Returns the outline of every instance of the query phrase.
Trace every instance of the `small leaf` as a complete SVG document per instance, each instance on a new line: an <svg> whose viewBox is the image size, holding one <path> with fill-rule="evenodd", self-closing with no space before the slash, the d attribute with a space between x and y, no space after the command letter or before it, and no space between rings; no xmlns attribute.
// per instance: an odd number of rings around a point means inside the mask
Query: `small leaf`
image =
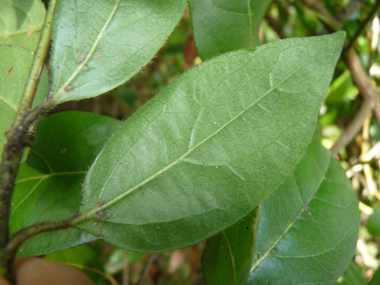
<svg viewBox="0 0 380 285"><path fill-rule="evenodd" d="M342 275L343 283L339 283L339 284L348 285L367 285L368 283L364 278L361 271L360 267L356 264L354 260L352 260L348 268L344 274ZM373 285L380 284L378 283L374 283Z"/></svg>
<svg viewBox="0 0 380 285"><path fill-rule="evenodd" d="M52 63L52 96L57 98L61 102L93 97L108 91L127 81L150 61L164 43L182 16L185 6L186 0L141 1L114 0L110 1L82 0L65 0L57 3L53 28Z"/></svg>
<svg viewBox="0 0 380 285"><path fill-rule="evenodd" d="M7 45L18 45L30 51L34 51L37 47L37 46L45 17L46 12L43 3L39 0L0 0L0 41L0 45L6 44Z"/></svg>
<svg viewBox="0 0 380 285"><path fill-rule="evenodd" d="M122 271L125 267L125 254L126 250L119 248L115 248L110 254L108 258L107 262L105 265L105 271L109 274L113 275L117 273ZM142 253L130 251L128 253L128 264L131 264L135 262L145 255Z"/></svg>
<svg viewBox="0 0 380 285"><path fill-rule="evenodd" d="M200 57L204 60L226 52L244 48L251 48L260 44L258 35L260 24L272 0L251 1L243 0L228 1L222 0L204 1L206 0L189 0L190 9L194 34L194 38Z"/></svg>
<svg viewBox="0 0 380 285"><path fill-rule="evenodd" d="M256 215L257 209L255 209L246 217L234 225L211 238L207 240L207 246L203 254L202 261L202 269L204 278L206 284L226 285L230 285L246 284L248 279L253 254L254 242L254 231L256 224Z"/></svg>
<svg viewBox="0 0 380 285"><path fill-rule="evenodd" d="M355 251L360 223L360 213L358 207L358 199L338 161L334 158L333 154L318 144L312 143L297 168L284 184L261 205L261 214L257 232L255 254L248 284L333 284L346 269L351 261Z"/></svg>
<svg viewBox="0 0 380 285"><path fill-rule="evenodd" d="M368 219L367 222L367 227L370 234L374 236L380 236L380 207L377 207Z"/></svg>
<svg viewBox="0 0 380 285"><path fill-rule="evenodd" d="M17 46L0 45L0 60L1 64L0 73L0 112L1 116L0 125L0 156L2 153L4 144L6 143L6 138L4 134L10 127L16 114L21 98L33 59L32 53L24 48ZM46 70L44 67L35 97L34 106L44 101L48 93L49 87L48 75Z"/></svg>
<svg viewBox="0 0 380 285"><path fill-rule="evenodd" d="M90 166L105 142L118 126L120 122L114 119L85 112L64 112L49 116L40 122L36 132L34 144L27 162L21 165L12 200L12 204L10 226L12 234L25 227L35 223L46 221L67 219L71 217L77 212L80 202L81 183L86 171ZM94 236L76 229L47 233L36 236L24 243L20 251L20 255L39 255L59 250L96 239Z"/></svg>
<svg viewBox="0 0 380 285"><path fill-rule="evenodd" d="M380 265L376 270L369 284L370 285L376 285L380 284Z"/></svg>
<svg viewBox="0 0 380 285"><path fill-rule="evenodd" d="M331 85L327 94L326 101L326 103L340 103L346 101L358 93L358 91L353 82L350 71L346 70L345 72L341 74L338 78L335 79Z"/></svg>
<svg viewBox="0 0 380 285"><path fill-rule="evenodd" d="M97 272L104 272L103 263L100 257L92 248L87 245L83 245L71 248L60 251L54 253L48 254L44 257L46 259L68 264L73 265L80 265L83 271L95 282L101 281L104 277Z"/></svg>
<svg viewBox="0 0 380 285"><path fill-rule="evenodd" d="M284 40L261 46L254 50L244 50L228 53L197 66L182 75L123 124L108 142L89 171L84 183L83 200L76 226L89 231L111 243L130 250L154 252L171 250L197 243L225 229L247 215L284 182L300 159L313 133L317 115L327 89L344 40L344 32L325 36Z"/></svg>

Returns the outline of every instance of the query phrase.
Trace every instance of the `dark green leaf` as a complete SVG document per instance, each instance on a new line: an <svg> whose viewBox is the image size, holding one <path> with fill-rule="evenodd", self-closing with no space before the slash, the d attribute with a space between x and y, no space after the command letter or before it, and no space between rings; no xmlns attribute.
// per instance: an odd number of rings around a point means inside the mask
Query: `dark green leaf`
<svg viewBox="0 0 380 285"><path fill-rule="evenodd" d="M261 214L257 231L255 254L248 284L333 284L347 268L354 254L357 240L360 222L360 216L356 194L352 189L351 185L339 163L330 152L318 144L312 143L297 168L284 184L261 205Z"/></svg>
<svg viewBox="0 0 380 285"><path fill-rule="evenodd" d="M204 1L206 0L189 0L190 9L194 33L194 39L199 53L202 59L205 60L217 55L227 52L243 48L251 48L260 44L258 35L260 23L264 16L268 7L272 0L251 1L243 0L228 1L222 0Z"/></svg>
<svg viewBox="0 0 380 285"><path fill-rule="evenodd" d="M338 283L340 284L347 285L366 285L368 284L366 280L365 280L359 267L354 260L352 260L349 267L348 267L346 271L342 276L342 282Z"/></svg>
<svg viewBox="0 0 380 285"><path fill-rule="evenodd" d="M182 15L185 7L186 0L140 1L114 0L107 1L87 0L66 0L57 2L53 31L52 62L52 95L60 102L75 100L97 96L114 88L128 80L149 62L163 44L175 27Z"/></svg>
<svg viewBox="0 0 380 285"><path fill-rule="evenodd" d="M344 274L343 273L342 280L343 282L338 284L349 285L365 285L369 284L367 282L362 275L362 273L360 267L356 264L354 260L352 260L348 268ZM378 284L380 283L375 283Z"/></svg>
<svg viewBox="0 0 380 285"><path fill-rule="evenodd" d="M257 208L246 217L234 225L211 238L207 240L207 246L203 254L202 263L202 269L204 278L207 285L211 284L220 285L230 285L246 284L248 279L253 254L254 234Z"/></svg>
<svg viewBox="0 0 380 285"><path fill-rule="evenodd" d="M380 284L380 265L376 270L369 284L370 285L376 285ZM361 285L360 283L356 283L359 285L359 284Z"/></svg>
<svg viewBox="0 0 380 285"><path fill-rule="evenodd" d="M74 215L78 209L80 201L81 184L86 171L90 166L103 145L119 125L119 121L106 117L84 112L65 112L49 116L40 122L36 132L34 145L27 163L21 165L12 201L11 220L11 235L22 228L38 222L67 219ZM38 235L24 243L20 251L20 255L39 255L59 250L93 240L94 236L76 229L71 229L67 231L60 231Z"/></svg>
<svg viewBox="0 0 380 285"><path fill-rule="evenodd" d="M374 236L380 236L380 207L377 207L367 221L367 227L370 234Z"/></svg>
<svg viewBox="0 0 380 285"><path fill-rule="evenodd" d="M313 133L317 115L327 89L344 40L344 32L325 36L284 40L261 46L254 50L242 50L225 54L195 67L177 79L122 125L106 145L89 171L84 184L83 199L77 226L103 238L109 242L129 250L154 252L169 250L197 243L225 229L247 215L284 182L300 159Z"/></svg>

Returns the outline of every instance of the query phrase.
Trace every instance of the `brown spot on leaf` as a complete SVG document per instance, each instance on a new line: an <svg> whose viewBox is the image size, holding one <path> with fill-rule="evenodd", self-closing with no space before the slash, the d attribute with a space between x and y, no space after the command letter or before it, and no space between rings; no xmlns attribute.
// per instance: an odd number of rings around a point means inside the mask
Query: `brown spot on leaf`
<svg viewBox="0 0 380 285"><path fill-rule="evenodd" d="M88 53L88 51L81 51L83 52L79 52L76 56L76 60L78 64L82 63L85 59Z"/></svg>
<svg viewBox="0 0 380 285"><path fill-rule="evenodd" d="M67 92L68 92L74 89L74 87L70 85L67 86L63 89Z"/></svg>
<svg viewBox="0 0 380 285"><path fill-rule="evenodd" d="M9 70L7 75L8 77L11 73L14 67L13 65Z"/></svg>

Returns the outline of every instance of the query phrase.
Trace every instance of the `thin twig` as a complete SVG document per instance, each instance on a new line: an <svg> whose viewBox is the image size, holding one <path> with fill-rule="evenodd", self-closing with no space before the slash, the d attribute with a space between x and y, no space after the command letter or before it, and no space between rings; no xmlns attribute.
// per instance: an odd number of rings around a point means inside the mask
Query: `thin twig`
<svg viewBox="0 0 380 285"><path fill-rule="evenodd" d="M366 180L368 188L370 194L374 196L379 200L380 200L380 192L377 190L376 185L373 179L370 165L366 162L363 166L363 170ZM369 147L368 145L369 135L370 117L368 117L363 121L362 135L361 156L366 156L368 152Z"/></svg>
<svg viewBox="0 0 380 285"><path fill-rule="evenodd" d="M324 23L326 28L331 32L341 29L342 25L342 24L332 17L332 16L322 3L318 0L302 0L303 3L310 8L316 12L320 14L320 20Z"/></svg>
<svg viewBox="0 0 380 285"><path fill-rule="evenodd" d="M123 285L128 285L129 283L129 251L127 250L123 250L123 272L122 277Z"/></svg>
<svg viewBox="0 0 380 285"><path fill-rule="evenodd" d="M269 25L278 35L281 39L287 38L286 37L286 36L282 29L282 25L275 19L271 16L270 15L266 15L266 19Z"/></svg>
<svg viewBox="0 0 380 285"><path fill-rule="evenodd" d="M362 0L351 0L347 6L340 11L335 17L336 20L341 23L346 23L351 17L364 3L364 1Z"/></svg>
<svg viewBox="0 0 380 285"><path fill-rule="evenodd" d="M156 254L152 254L149 259L148 263L145 268L143 273L138 283L138 285L142 285L144 281L148 275L148 274L153 263L157 258L160 255Z"/></svg>
<svg viewBox="0 0 380 285"><path fill-rule="evenodd" d="M362 105L357 115L356 116L343 132L341 136L331 149L336 155L339 152L340 148L344 147L350 143L357 133L358 134L364 121L371 113L374 110L379 106L378 102L379 102L378 96L380 89L377 87L373 86L371 80L364 70L362 66L358 57L354 51L348 50L344 57L346 63L351 72L354 81L358 88L360 93L364 100Z"/></svg>
<svg viewBox="0 0 380 285"><path fill-rule="evenodd" d="M365 28L367 25L372 19L380 7L380 1L378 0L370 12L357 30L353 37L352 37L347 45L346 44L345 51L349 50L352 46L353 44Z"/></svg>

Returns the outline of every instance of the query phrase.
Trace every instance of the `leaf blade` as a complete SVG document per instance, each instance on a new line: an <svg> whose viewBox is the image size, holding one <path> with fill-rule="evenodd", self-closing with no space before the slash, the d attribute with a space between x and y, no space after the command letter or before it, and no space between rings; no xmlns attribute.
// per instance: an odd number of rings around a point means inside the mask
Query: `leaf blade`
<svg viewBox="0 0 380 285"><path fill-rule="evenodd" d="M200 57L204 60L226 52L243 48L252 48L260 44L258 36L260 24L272 0L258 1L242 0L230 2L217 0L212 1L190 0L189 3L194 33L194 38Z"/></svg>
<svg viewBox="0 0 380 285"><path fill-rule="evenodd" d="M0 23L0 45L16 45L21 46L30 51L34 51L37 47L40 33L42 29L45 16L46 13L45 8L42 2L38 0L17 0L13 1L1 0L0 3L1 10L0 11L0 17L2 20Z"/></svg>
<svg viewBox="0 0 380 285"><path fill-rule="evenodd" d="M227 284L246 284L248 279L250 267L252 259L254 246L254 231L256 226L257 210L257 208L236 224L207 240L207 245L202 257L202 270L206 285L207 284L216 284L220 285Z"/></svg>
<svg viewBox="0 0 380 285"><path fill-rule="evenodd" d="M12 200L10 227L11 235L21 229L30 225L48 220L60 220L70 218L77 212L80 202L81 183L88 167L90 166L104 143L119 125L119 120L84 112L64 112L49 116L39 123L36 133L36 138L27 162L21 165ZM70 229L65 231L45 233L34 237L23 244L20 255L27 256L44 254L87 242L97 238L92 235L77 229Z"/></svg>
<svg viewBox="0 0 380 285"><path fill-rule="evenodd" d="M315 119L332 74L333 66L328 70L323 62L335 63L344 35L340 33L322 38L294 39L262 46L253 51L237 51L216 58L193 69L172 83L158 96L154 98L122 126L102 151L86 178L83 195L83 204L77 226L96 234L113 243L131 250L140 251L161 251L196 243L226 228L249 213L284 181L300 158L313 132ZM299 67L310 59L310 54L317 57L312 66ZM266 59L273 57L281 60L272 65ZM303 79L303 87L296 84L301 75ZM126 237L117 234L125 231L130 234ZM293 132L297 134L298 141L293 139ZM307 100L302 99L305 93L309 96ZM271 67L271 76L265 68ZM293 62L295 55L300 62ZM276 110L285 110L285 114ZM197 225L190 229L189 225Z"/></svg>
<svg viewBox="0 0 380 285"><path fill-rule="evenodd" d="M3 116L4 119L0 121L0 156L3 151L3 147L6 142L6 137L4 133L8 130L13 122L15 116L20 102L26 80L29 74L29 70L32 64L33 58L32 52L20 46L0 45L0 59L2 66L0 73L0 112ZM33 104L35 106L43 102L47 95L49 88L49 82L46 68L44 68L40 79Z"/></svg>
<svg viewBox="0 0 380 285"><path fill-rule="evenodd" d="M256 252L252 266L248 284L276 283L280 282L289 283L318 283L333 284L346 269L350 262L355 250L360 222L360 215L356 196L350 184L339 164L331 153L318 144L311 143L307 152L292 176L273 194L261 205L261 214L257 234ZM276 273L270 268L277 268Z"/></svg>
<svg viewBox="0 0 380 285"><path fill-rule="evenodd" d="M179 20L185 7L185 1L168 0L157 3L138 2L131 4L124 0L119 0L104 2L94 1L62 1L57 4L53 34L57 38L53 41L52 60L52 96L61 102L93 97L108 91L125 82L146 65L164 43ZM71 24L63 27L62 22Z"/></svg>

